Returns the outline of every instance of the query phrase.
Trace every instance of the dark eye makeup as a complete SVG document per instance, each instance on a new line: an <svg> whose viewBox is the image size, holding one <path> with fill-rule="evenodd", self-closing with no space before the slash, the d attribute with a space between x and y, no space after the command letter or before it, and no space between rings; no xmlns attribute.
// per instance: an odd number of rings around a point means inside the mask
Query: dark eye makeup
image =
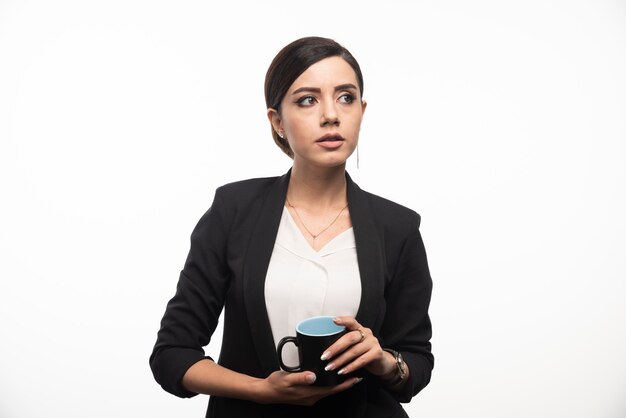
<svg viewBox="0 0 626 418"><path fill-rule="evenodd" d="M316 100L314 96L307 95L298 99L296 102L297 106L306 107L313 105ZM345 93L340 95L338 99L339 102L345 104L350 104L354 102L356 98L352 93Z"/></svg>

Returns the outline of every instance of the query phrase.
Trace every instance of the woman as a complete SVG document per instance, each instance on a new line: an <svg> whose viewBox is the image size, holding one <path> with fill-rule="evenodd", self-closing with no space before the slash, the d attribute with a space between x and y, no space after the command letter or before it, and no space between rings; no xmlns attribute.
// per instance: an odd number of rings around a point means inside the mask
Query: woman
<svg viewBox="0 0 626 418"><path fill-rule="evenodd" d="M311 37L297 40L280 51L268 69L265 85L267 112L276 144L293 159L292 169L282 177L245 180L218 188L212 205L192 232L190 252L179 280L176 295L169 301L150 362L155 377L165 390L183 398L202 393L211 395L207 417L299 417L308 416L375 417L407 417L399 402L407 402L429 382L433 363L430 344L431 328L428 311L432 285L419 229L420 216L411 210L361 190L345 172L346 159L355 151L366 102L362 100L363 80L358 63L346 49L330 39ZM329 369L350 377L341 384L329 387L313 386L314 372L287 373L279 370L275 344L283 337L294 333L294 323L314 315L331 315L349 331L323 353ZM203 347L208 344L223 307L225 311L222 347L218 363L204 354Z"/></svg>

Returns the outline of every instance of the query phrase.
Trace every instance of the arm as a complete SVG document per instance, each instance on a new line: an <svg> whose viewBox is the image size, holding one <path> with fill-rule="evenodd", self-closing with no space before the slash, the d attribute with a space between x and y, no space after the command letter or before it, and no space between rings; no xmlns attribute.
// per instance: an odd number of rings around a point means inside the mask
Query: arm
<svg viewBox="0 0 626 418"><path fill-rule="evenodd" d="M311 385L315 380L315 374L311 372L291 373L280 371L273 372L267 379L257 378L233 371L217 364L207 359L198 362L188 369L182 380L183 386L191 392L241 399L264 404L275 403L281 403L301 405L312 405L320 399L331 394L337 393L349 388L360 381L360 378L351 378L339 385L330 387L316 387Z"/></svg>
<svg viewBox="0 0 626 418"><path fill-rule="evenodd" d="M190 252L179 280L176 294L168 304L150 361L155 378L165 390L179 397L192 397L199 393L243 399L263 403L311 404L325 396L346 389L356 383L357 379L351 379L338 386L330 388L310 387L315 375L309 372L297 373L274 372L265 379L254 378L222 367L204 355L203 347L208 344L217 324L229 288L230 271L226 262L226 250L233 209L228 207L218 188L213 205L201 219L192 234Z"/></svg>
<svg viewBox="0 0 626 418"><path fill-rule="evenodd" d="M432 284L425 250L419 229L420 217L414 213L408 228L408 232L396 263L395 271L391 280L386 289L386 313L381 332L381 339L385 348L390 348L400 352L410 371L406 384L394 393L396 397L400 402L407 402L429 383L434 363L430 341L432 334L431 322L428 313L432 290Z"/></svg>
<svg viewBox="0 0 626 418"><path fill-rule="evenodd" d="M168 303L150 360L150 364L155 378L165 390L179 397L191 397L197 394L181 386L182 377L191 366L206 358L203 347L207 345L217 325L229 285L230 272L225 261L226 247L231 218L218 188L212 206L200 219L191 236L191 247L183 270L180 275L175 296Z"/></svg>

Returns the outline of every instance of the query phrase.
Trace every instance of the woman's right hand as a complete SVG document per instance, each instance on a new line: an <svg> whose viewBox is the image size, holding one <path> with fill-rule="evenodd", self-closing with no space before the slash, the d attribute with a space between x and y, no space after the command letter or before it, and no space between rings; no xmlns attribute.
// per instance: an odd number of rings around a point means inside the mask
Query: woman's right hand
<svg viewBox="0 0 626 418"><path fill-rule="evenodd" d="M312 386L315 380L315 373L308 371L295 373L291 373L283 371L275 371L266 378L258 382L260 386L257 402L267 404L280 403L287 404L311 406L321 399L325 397L348 389L361 381L361 378L354 377L334 386Z"/></svg>

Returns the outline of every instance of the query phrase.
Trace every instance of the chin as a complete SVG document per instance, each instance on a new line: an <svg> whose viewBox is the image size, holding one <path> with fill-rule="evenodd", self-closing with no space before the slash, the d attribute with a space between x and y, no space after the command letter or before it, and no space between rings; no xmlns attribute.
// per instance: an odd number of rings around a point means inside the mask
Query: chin
<svg viewBox="0 0 626 418"><path fill-rule="evenodd" d="M320 166L330 168L334 168L342 166L346 166L347 158L340 157L342 158L340 158L324 159L324 161L319 161L318 164Z"/></svg>
<svg viewBox="0 0 626 418"><path fill-rule="evenodd" d="M346 152L346 150L338 150L333 152L320 154L310 154L306 156L301 156L300 163L313 166L327 168L333 168L340 167L345 165L348 159L352 154L354 150L350 150L350 152Z"/></svg>

